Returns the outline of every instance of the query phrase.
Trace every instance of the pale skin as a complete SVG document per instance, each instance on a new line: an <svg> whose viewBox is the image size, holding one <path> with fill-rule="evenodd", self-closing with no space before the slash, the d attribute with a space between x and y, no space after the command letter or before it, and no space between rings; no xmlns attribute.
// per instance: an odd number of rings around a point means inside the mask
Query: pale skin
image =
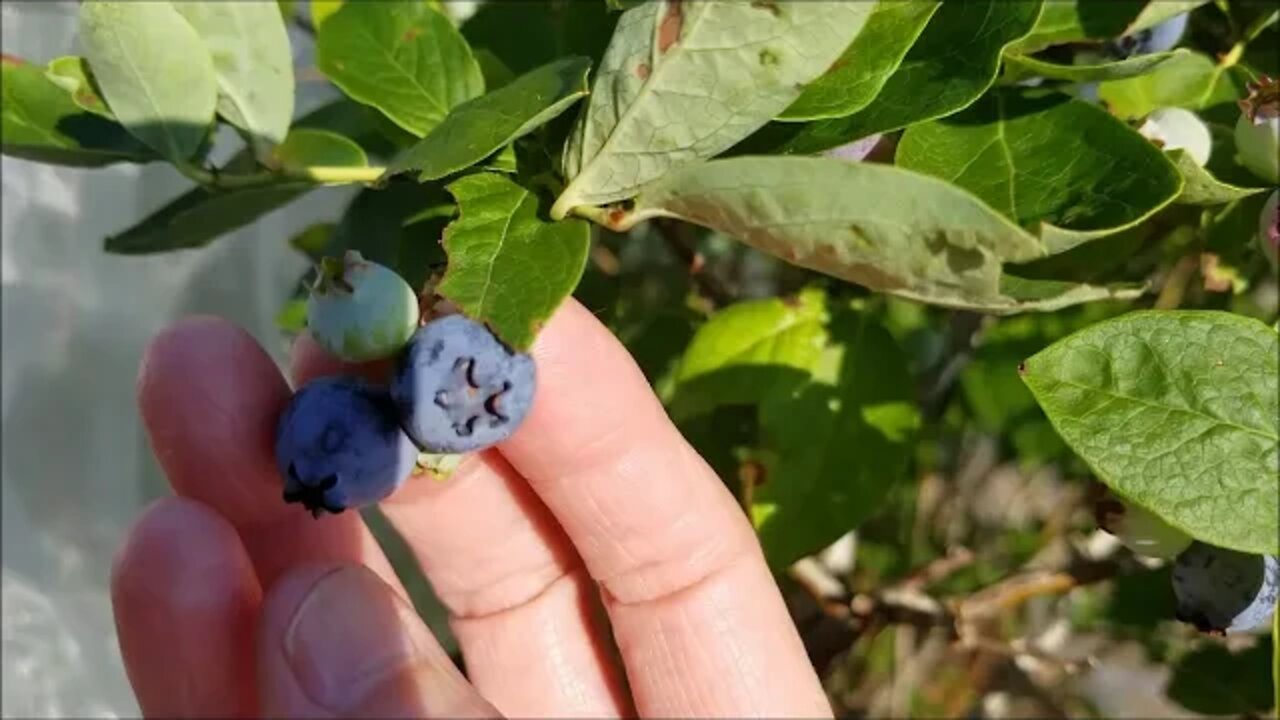
<svg viewBox="0 0 1280 720"><path fill-rule="evenodd" d="M679 717L702 716L830 717L832 713L748 522L726 487L675 429L624 347L587 311L570 299L547 324L533 349L539 381L533 408L518 432L500 446L468 458L446 483L414 477L381 507L407 541L447 609L468 670L464 678L415 613L387 560L355 512L314 519L298 506L283 504L271 449L273 422L294 387L313 377L345 370L304 336L294 345L289 381L249 335L223 320L193 317L159 334L146 352L137 389L150 441L175 493L155 503L134 523L113 567L112 593L123 658L141 710L148 716ZM368 365L357 370L374 376L386 369Z"/></svg>

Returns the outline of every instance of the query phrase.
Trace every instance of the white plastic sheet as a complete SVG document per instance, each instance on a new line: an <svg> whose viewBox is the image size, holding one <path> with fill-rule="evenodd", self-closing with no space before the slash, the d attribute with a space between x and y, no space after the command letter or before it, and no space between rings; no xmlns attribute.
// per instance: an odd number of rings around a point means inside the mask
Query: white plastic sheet
<svg viewBox="0 0 1280 720"><path fill-rule="evenodd" d="M303 259L287 247L287 237L315 221L336 219L347 191L322 189L205 249L147 257L110 256L100 249L104 236L129 226L191 185L165 165L92 170L58 168L4 157L1 168L3 195L0 254L2 271L3 415L3 699L4 716L136 716L138 711L119 659L108 595L109 564L129 524L148 502L168 491L150 455L133 399L138 360L148 339L176 318L194 313L220 314L246 327L279 359L286 351L272 320L304 266ZM4 52L40 62L78 51L75 35L76 2L6 2L0 8ZM299 113L333 96L314 82L300 88ZM311 66L309 40L293 35L298 68Z"/></svg>

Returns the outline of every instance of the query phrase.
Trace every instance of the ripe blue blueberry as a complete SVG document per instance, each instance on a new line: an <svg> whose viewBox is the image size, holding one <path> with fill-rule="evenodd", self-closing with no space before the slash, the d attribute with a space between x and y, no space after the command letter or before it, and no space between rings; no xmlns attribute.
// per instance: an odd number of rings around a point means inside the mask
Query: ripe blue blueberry
<svg viewBox="0 0 1280 720"><path fill-rule="evenodd" d="M1115 536L1135 554L1156 558L1171 559L1191 546L1192 538L1183 532L1169 525L1153 513L1137 505L1125 502L1114 496L1108 496L1098 502L1095 508L1095 515L1098 525L1107 532Z"/></svg>
<svg viewBox="0 0 1280 720"><path fill-rule="evenodd" d="M398 488L414 469L418 451L400 428L395 408L387 391L356 378L327 377L310 381L294 395L278 422L275 451L277 466L284 480L283 499L290 503L300 503L316 516L324 512L334 513L378 502Z"/></svg>
<svg viewBox="0 0 1280 720"><path fill-rule="evenodd" d="M1177 45L1186 31L1188 20L1188 13L1182 13L1155 25L1108 42L1105 50L1113 57L1119 59L1169 51Z"/></svg>
<svg viewBox="0 0 1280 720"><path fill-rule="evenodd" d="M364 259L357 251L348 251L342 259L326 258L321 262L320 272L308 301L308 327L313 338L329 353L350 363L390 357L400 350L417 327L419 316L418 300L411 287L392 269Z"/></svg>
<svg viewBox="0 0 1280 720"><path fill-rule="evenodd" d="M1246 632L1268 624L1275 609L1280 587L1280 561L1274 556L1248 554L1196 542L1177 557L1172 572L1172 583L1177 602L1177 619L1190 624L1203 632L1214 634Z"/></svg>
<svg viewBox="0 0 1280 720"><path fill-rule="evenodd" d="M1237 122L1234 132L1237 154L1241 163L1255 175L1271 184L1280 183L1280 80L1264 77L1248 86L1249 96L1239 102L1242 112Z"/></svg>
<svg viewBox="0 0 1280 720"><path fill-rule="evenodd" d="M416 332L398 361L390 392L401 414L401 422L407 434L426 453L462 453L483 449L509 437L523 420L532 402L535 385L535 364L529 355L511 351L484 326L457 313L430 321Z"/></svg>

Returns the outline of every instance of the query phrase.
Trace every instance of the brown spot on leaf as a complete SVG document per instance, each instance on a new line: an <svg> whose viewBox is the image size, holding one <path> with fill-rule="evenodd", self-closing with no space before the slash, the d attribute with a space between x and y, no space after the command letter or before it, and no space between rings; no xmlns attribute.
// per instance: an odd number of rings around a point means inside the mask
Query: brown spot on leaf
<svg viewBox="0 0 1280 720"><path fill-rule="evenodd" d="M97 107L101 107L103 104L100 99L93 93L87 90L81 89L76 91L75 96L77 104Z"/></svg>
<svg viewBox="0 0 1280 720"><path fill-rule="evenodd" d="M659 53L665 53L680 39L683 23L683 0L668 0L667 11L660 22L657 39Z"/></svg>
<svg viewBox="0 0 1280 720"><path fill-rule="evenodd" d="M636 76L642 81L648 78L651 72L650 67L647 63L643 63L638 64L635 70Z"/></svg>
<svg viewBox="0 0 1280 720"><path fill-rule="evenodd" d="M770 13L776 17L781 17L782 12L780 7L776 0L753 0L751 3L751 7L764 10Z"/></svg>
<svg viewBox="0 0 1280 720"><path fill-rule="evenodd" d="M618 229L626 216L626 212L623 208L617 207L613 207L608 212L606 216L606 221L610 229Z"/></svg>
<svg viewBox="0 0 1280 720"><path fill-rule="evenodd" d="M411 26L402 34L401 41L404 43L412 42L422 35L423 31L422 28L415 26Z"/></svg>
<svg viewBox="0 0 1280 720"><path fill-rule="evenodd" d="M1025 375L1027 370L1027 366L1025 361L1019 363L1017 367L1017 371L1020 376Z"/></svg>
<svg viewBox="0 0 1280 720"><path fill-rule="evenodd" d="M5 53L0 53L0 64L11 66L15 67L25 65L26 61L16 56Z"/></svg>
<svg viewBox="0 0 1280 720"><path fill-rule="evenodd" d="M759 51L758 57L760 65L768 67L776 66L780 60L777 52L769 48L764 48Z"/></svg>

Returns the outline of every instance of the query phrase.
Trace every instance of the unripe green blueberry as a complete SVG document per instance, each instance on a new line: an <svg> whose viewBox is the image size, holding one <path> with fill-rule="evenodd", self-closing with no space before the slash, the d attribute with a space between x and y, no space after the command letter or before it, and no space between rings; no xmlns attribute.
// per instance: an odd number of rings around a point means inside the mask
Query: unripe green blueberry
<svg viewBox="0 0 1280 720"><path fill-rule="evenodd" d="M392 269L364 259L357 251L348 251L342 259L326 258L322 260L318 279L312 289L307 308L309 330L316 342L332 355L349 362L369 361L392 356L404 346L417 327L419 316L418 299L410 286Z"/></svg>
<svg viewBox="0 0 1280 720"><path fill-rule="evenodd" d="M1109 495L1098 502L1095 511L1097 523L1102 529L1115 536L1134 553L1142 556L1166 559L1172 559L1189 547L1193 541L1191 537L1166 523L1153 513L1141 507Z"/></svg>
<svg viewBox="0 0 1280 720"><path fill-rule="evenodd" d="M1272 184L1280 183L1280 81L1264 76L1259 82L1248 84L1249 96L1239 102L1242 112L1235 128L1235 137L1237 154L1241 163L1258 177Z"/></svg>
<svg viewBox="0 0 1280 720"><path fill-rule="evenodd" d="M1280 189L1271 193L1260 215L1259 224L1258 240L1264 254L1268 259L1274 269L1280 269Z"/></svg>
<svg viewBox="0 0 1280 720"><path fill-rule="evenodd" d="M1164 150L1182 149L1199 166L1204 167L1209 159L1212 147L1212 139L1208 126L1193 112L1180 108L1161 108L1152 112L1139 129L1139 133L1156 143Z"/></svg>

